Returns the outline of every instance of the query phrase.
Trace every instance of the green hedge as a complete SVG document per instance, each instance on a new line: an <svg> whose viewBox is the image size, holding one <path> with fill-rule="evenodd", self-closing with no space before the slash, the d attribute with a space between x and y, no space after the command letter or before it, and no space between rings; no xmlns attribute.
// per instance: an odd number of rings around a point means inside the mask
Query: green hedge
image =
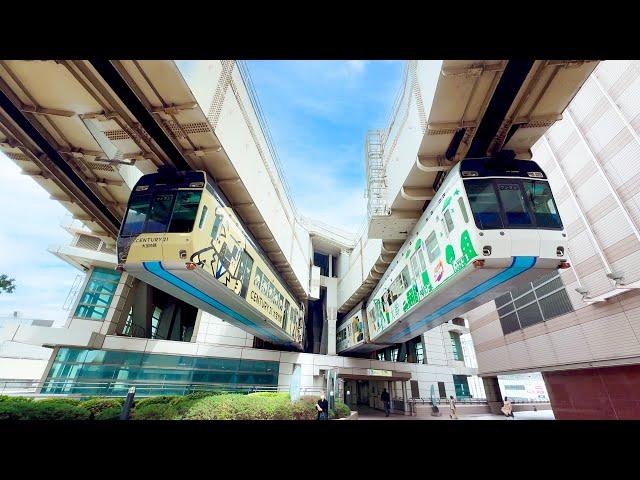
<svg viewBox="0 0 640 480"><path fill-rule="evenodd" d="M48 399L37 401L28 398L16 397L0 397L0 420L86 420L91 418L91 412L87 409L79 405L80 401L69 399Z"/></svg>
<svg viewBox="0 0 640 480"><path fill-rule="evenodd" d="M317 416L316 404L317 397L303 397L298 401L292 402L288 393L264 392L246 394L215 392L198 392L184 396L159 396L145 398L135 401L130 417L133 420L315 420ZM34 400L29 398L0 396L0 420L51 420L55 419L68 420L118 420L124 402L124 398L111 398L97 397L81 400L65 398ZM342 402L336 400L336 411L330 411L330 418L344 418L350 414L349 408Z"/></svg>

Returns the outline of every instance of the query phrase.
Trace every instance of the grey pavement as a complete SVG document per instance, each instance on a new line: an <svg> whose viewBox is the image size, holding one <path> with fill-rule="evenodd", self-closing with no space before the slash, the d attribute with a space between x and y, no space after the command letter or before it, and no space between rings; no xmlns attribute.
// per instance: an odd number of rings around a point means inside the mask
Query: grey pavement
<svg viewBox="0 0 640 480"><path fill-rule="evenodd" d="M552 410L540 410L536 412L532 411L514 412L515 418L511 419L502 415L484 414L459 415L459 420L487 420L510 421L537 420L555 420ZM384 412L366 407L358 407L358 420L441 420L456 421L451 419L446 414L439 417L420 417L397 414L392 413L389 417L385 417Z"/></svg>

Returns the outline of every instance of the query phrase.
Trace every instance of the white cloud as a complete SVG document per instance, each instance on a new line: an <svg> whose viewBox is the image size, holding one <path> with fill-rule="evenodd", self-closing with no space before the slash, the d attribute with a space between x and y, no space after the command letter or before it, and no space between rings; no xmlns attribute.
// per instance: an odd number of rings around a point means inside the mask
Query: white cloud
<svg viewBox="0 0 640 480"><path fill-rule="evenodd" d="M78 271L47 251L47 247L52 244L67 245L72 237L60 227L60 222L67 212L59 203L49 199L49 194L32 179L20 174L20 168L0 152L0 272L16 279L16 288L13 294L0 293L0 314L4 315L19 310L24 317L57 320L65 319L69 313L61 308Z"/></svg>

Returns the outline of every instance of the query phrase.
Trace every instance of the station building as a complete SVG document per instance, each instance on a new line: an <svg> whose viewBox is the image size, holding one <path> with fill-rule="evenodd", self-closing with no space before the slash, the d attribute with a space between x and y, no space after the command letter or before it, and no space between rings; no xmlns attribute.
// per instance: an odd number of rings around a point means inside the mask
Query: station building
<svg viewBox="0 0 640 480"><path fill-rule="evenodd" d="M369 133L365 141L368 211L363 231L351 234L300 216L292 201L246 69L240 61L210 61L203 70L205 80L191 86L195 100L207 114L195 109L188 125L165 119L177 140L211 131L222 149L208 169L219 168L224 192L270 257L271 263L305 306L306 336L302 352L286 351L269 344L228 323L116 270L114 233L103 230L90 218L64 226L75 234L71 244L52 248L53 253L84 272L64 329L17 324L0 330L2 340L44 346L54 349L39 385L43 392L107 394L122 393L135 384L142 395L177 393L208 387L280 389L296 397L329 389L351 404L378 407L382 387L390 391L396 411L409 412L409 399L437 397L486 398L496 414L508 390L498 377L540 372L556 418L640 418L638 288L640 280L640 219L638 114L640 107L640 61L601 61L566 110L549 114L544 120L524 119L520 129L525 140L528 129L550 128L528 153L548 175L568 236L571 268L549 274L399 345L371 345L355 350L345 344L341 329L359 310L386 271L435 192L424 185L436 185L452 166L430 154L431 142L446 146L460 130L445 121L433 123L429 106L441 76L470 80L471 97L461 107L469 133L478 123L497 78L502 62L484 62L481 68L460 64L443 71L431 62L407 62L401 87L386 127ZM127 198L138 177L155 169L143 160L133 165L112 165L101 182L114 199ZM113 127L106 135L115 148L126 153L131 134ZM175 78L171 65L148 64L146 74ZM13 152L10 157L46 187L24 158ZM156 93L175 86L158 82ZM80 220L81 215L72 204L67 208ZM187 105L186 91L178 104ZM124 61L120 69L134 68Z"/></svg>
<svg viewBox="0 0 640 480"><path fill-rule="evenodd" d="M114 235L103 231L69 207L76 219L66 219L62 226L74 236L70 244L50 247L49 251L84 273L72 292L68 319L63 328L44 328L32 325L12 325L1 330L4 341L44 346L54 349L39 384L42 393L119 395L135 384L139 395L173 394L208 388L242 389L274 389L291 392L292 396L316 395L325 388L351 404L381 408L380 394L385 387L391 394L394 409L400 413L410 412L409 398L481 398L485 396L477 371L468 321L461 317L434 328L404 344L373 346L365 352L340 352L336 332L370 293L382 265L388 265L402 243L402 237L372 238L370 229L371 215L360 233L345 232L299 215L290 196L256 98L241 64L227 61L211 61L206 68L207 81L191 87L200 105L209 107L206 119L224 148L225 160L233 167L246 190L235 192L238 183L230 180L224 193L237 208L257 209L246 213L254 235L261 240L269 234L277 248L268 255L286 282L304 300L306 335L303 351L284 351L255 337L241 329L117 270ZM426 130L422 89L435 85L440 71L418 62L407 63L403 85L387 128L370 135L366 141L368 166L378 155L414 149L413 157ZM150 171L143 161L134 165L110 164L104 189L130 192L138 177ZM108 130L106 136L116 149L126 150L126 134ZM24 168L23 158L15 153L9 156ZM252 201L241 203L247 191ZM382 219L376 219L376 228L382 229ZM370 183L376 180L368 169Z"/></svg>

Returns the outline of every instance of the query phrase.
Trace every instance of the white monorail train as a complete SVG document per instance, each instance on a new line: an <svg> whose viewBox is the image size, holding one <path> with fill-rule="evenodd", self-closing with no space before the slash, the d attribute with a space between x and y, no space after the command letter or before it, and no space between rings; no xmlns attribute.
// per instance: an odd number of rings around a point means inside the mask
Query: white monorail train
<svg viewBox="0 0 640 480"><path fill-rule="evenodd" d="M531 281L555 269L568 267L566 234L545 174L534 161L483 158L463 160L453 167L434 198L409 235L405 243L366 303L366 338L356 346L344 341L338 351L369 351L373 344L386 345L405 342L438 325L450 320L511 290L514 285Z"/></svg>

